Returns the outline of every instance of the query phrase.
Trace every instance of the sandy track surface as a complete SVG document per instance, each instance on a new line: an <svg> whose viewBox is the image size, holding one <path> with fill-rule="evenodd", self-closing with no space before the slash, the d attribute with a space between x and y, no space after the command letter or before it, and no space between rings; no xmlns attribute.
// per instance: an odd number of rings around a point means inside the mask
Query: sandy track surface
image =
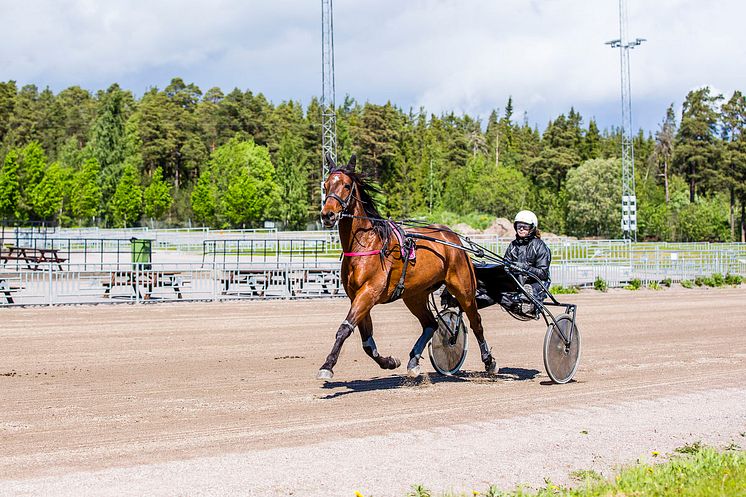
<svg viewBox="0 0 746 497"><path fill-rule="evenodd" d="M488 338L502 370L496 378L485 375L475 346L464 363L465 376L441 378L425 360L426 376L414 382L403 376L405 370L382 371L362 352L357 333L347 341L332 381L323 384L314 379L348 306L344 300L96 306L0 310L0 494L111 495L350 495L402 496L416 482L436 491L484 490L490 482L509 488L519 483L542 484L544 476L563 483L574 469L592 469L609 474L616 465L697 441L715 444L746 443L746 289L617 291L566 296L579 305L578 321L583 338L583 355L575 382L563 386L549 383L542 364L543 323L518 323L496 307L482 311ZM405 358L419 332L418 325L401 302L373 309L376 340L381 352Z"/></svg>

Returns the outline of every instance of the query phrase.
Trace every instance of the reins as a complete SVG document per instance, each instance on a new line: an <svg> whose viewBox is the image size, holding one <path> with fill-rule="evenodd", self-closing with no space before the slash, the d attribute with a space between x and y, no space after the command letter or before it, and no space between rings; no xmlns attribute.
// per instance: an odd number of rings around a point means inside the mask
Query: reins
<svg viewBox="0 0 746 497"><path fill-rule="evenodd" d="M357 216L343 212L339 218L363 219L373 222L380 222L384 223L389 222L402 226L413 227L426 227L435 232L449 232L454 234L461 240L462 246L448 241L416 233L403 233L408 238L419 239L433 242L459 249L472 254L479 258L484 258L486 255L499 261L504 263L506 262L503 257L475 243L468 238L448 228L438 228L424 222L415 220L404 220L397 222L388 219L378 218L374 218L367 216ZM359 255L374 255L381 252L361 253L349 253L350 256Z"/></svg>

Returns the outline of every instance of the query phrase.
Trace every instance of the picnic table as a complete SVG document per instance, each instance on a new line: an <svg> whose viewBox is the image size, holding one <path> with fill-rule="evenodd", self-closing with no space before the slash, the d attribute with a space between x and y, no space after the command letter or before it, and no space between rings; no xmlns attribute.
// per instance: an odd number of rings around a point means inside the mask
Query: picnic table
<svg viewBox="0 0 746 497"><path fill-rule="evenodd" d="M0 278L0 293L4 298L6 303L10 304L14 304L13 293L23 289L20 285L14 284L12 280Z"/></svg>
<svg viewBox="0 0 746 497"><path fill-rule="evenodd" d="M7 266L10 261L18 261L16 265L22 263L28 270L40 270L40 265L46 263L59 266L59 270L63 270L62 263L67 260L59 256L59 249L49 248L35 248L10 246L0 251L0 261Z"/></svg>
<svg viewBox="0 0 746 497"><path fill-rule="evenodd" d="M284 296L288 294L289 288L289 280L284 271L268 269L233 269L225 272L220 279L222 288L222 294L230 294L242 296Z"/></svg>
<svg viewBox="0 0 746 497"><path fill-rule="evenodd" d="M111 290L116 287L131 287L135 295L139 298L145 300L151 299L154 288L173 288L178 299L182 299L182 288L186 282L180 272L128 270L112 272L109 278L102 282L105 289L104 297L111 298Z"/></svg>

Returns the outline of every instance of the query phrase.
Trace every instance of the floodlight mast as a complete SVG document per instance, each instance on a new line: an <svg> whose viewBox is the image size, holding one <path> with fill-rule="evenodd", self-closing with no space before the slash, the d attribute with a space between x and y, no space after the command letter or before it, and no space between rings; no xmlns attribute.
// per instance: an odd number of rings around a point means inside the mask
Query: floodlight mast
<svg viewBox="0 0 746 497"><path fill-rule="evenodd" d="M625 0L619 0L619 14L620 38L606 42L612 48L619 48L620 54L620 70L622 114L622 200L621 207L622 213L621 226L624 239L637 240L637 212L635 188L634 159L634 153L632 133L631 88L630 77L629 51L647 40L643 38L637 38L632 41L627 41L627 13Z"/></svg>
<svg viewBox="0 0 746 497"><path fill-rule="evenodd" d="M327 156L331 157L336 164L337 157L335 94L333 29L332 0L322 0L322 97L321 101L322 125L322 139L321 198L322 209L325 198L323 187L323 182L329 172L329 165L326 159Z"/></svg>

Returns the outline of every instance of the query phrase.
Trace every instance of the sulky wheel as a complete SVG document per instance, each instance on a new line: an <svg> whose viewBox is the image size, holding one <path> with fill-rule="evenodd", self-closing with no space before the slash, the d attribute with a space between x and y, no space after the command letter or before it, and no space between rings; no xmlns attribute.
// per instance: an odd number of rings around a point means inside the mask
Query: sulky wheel
<svg viewBox="0 0 746 497"><path fill-rule="evenodd" d="M438 313L437 318L439 325L429 344L429 355L431 363L438 372L444 375L452 375L459 371L465 359L468 348L467 333L462 314L452 309L446 309Z"/></svg>
<svg viewBox="0 0 746 497"><path fill-rule="evenodd" d="M554 383L563 384L569 382L573 377L578 367L581 351L581 337L577 327L573 325L571 316L563 313L556 318L556 323L550 322L544 341L544 361L546 372ZM570 340L569 345L565 341L564 337ZM562 331L558 332L557 327Z"/></svg>

